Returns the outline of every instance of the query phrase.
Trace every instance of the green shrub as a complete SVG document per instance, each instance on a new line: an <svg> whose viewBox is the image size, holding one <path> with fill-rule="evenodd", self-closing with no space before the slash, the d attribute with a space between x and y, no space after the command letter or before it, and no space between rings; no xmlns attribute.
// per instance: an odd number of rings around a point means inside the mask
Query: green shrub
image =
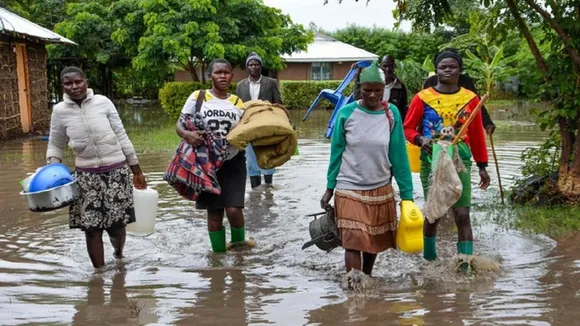
<svg viewBox="0 0 580 326"><path fill-rule="evenodd" d="M162 107L169 116L174 119L178 118L183 107L187 99L195 90L212 88L209 82L205 83L197 82L167 82L159 91L159 99ZM232 83L230 87L230 92L235 94L236 83Z"/></svg>
<svg viewBox="0 0 580 326"><path fill-rule="evenodd" d="M288 109L304 109L309 108L322 89L329 89L333 90L337 88L342 81L281 81L280 83L282 99L285 105ZM320 102L319 107L321 108L328 109L333 107L329 101L325 100ZM351 83L342 94L346 95L351 93L353 89L353 83Z"/></svg>
<svg viewBox="0 0 580 326"><path fill-rule="evenodd" d="M309 108L322 89L329 89L333 90L337 88L341 81L281 81L280 84L282 98L285 105L288 109L304 109ZM177 119L181 111L186 100L193 91L200 89L206 89L210 88L210 83L190 82L167 82L159 91L159 99L162 107L172 118ZM328 109L333 107L329 101L324 100L319 103L319 108ZM352 83L342 94L350 94L354 88ZM230 88L230 92L235 92L236 82Z"/></svg>
<svg viewBox="0 0 580 326"><path fill-rule="evenodd" d="M524 150L521 155L521 160L524 164L521 169L521 173L514 178L514 183L511 189L510 200L517 204L531 204L543 206L548 206L561 205L564 201L557 189L556 183L557 179L559 163L559 153L561 146L561 137L559 133L553 130L547 140L538 147L531 147Z"/></svg>
<svg viewBox="0 0 580 326"><path fill-rule="evenodd" d="M406 87L409 101L417 93L423 89L423 83L428 76L428 72L423 66L423 65L412 60L403 60L395 62L397 63L396 73L397 77L402 81Z"/></svg>

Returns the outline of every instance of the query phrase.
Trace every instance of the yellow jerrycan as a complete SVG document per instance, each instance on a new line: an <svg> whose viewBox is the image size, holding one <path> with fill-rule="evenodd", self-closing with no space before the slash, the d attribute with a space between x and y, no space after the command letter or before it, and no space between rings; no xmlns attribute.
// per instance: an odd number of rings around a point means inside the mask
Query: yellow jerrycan
<svg viewBox="0 0 580 326"><path fill-rule="evenodd" d="M421 148L412 144L408 142L406 144L406 148L408 156L411 172L415 173L419 173L420 172L421 164L420 158L421 152Z"/></svg>
<svg viewBox="0 0 580 326"><path fill-rule="evenodd" d="M401 203L401 215L396 237L397 247L402 251L408 253L415 253L423 251L423 229L424 217L420 209L414 202L407 200L403 200Z"/></svg>

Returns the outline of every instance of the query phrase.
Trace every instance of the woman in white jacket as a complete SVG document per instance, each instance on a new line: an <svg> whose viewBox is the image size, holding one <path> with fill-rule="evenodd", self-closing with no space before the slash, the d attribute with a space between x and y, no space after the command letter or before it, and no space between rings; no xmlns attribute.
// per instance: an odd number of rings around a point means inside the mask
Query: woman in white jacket
<svg viewBox="0 0 580 326"><path fill-rule="evenodd" d="M56 105L53 109L47 155L48 163L61 162L67 142L74 152L76 168L74 172L80 191L80 199L70 207L69 222L70 228L79 228L85 232L88 253L95 269L104 266L104 251L102 238L103 230L107 231L115 251L114 256L118 259L122 258L126 235L126 225L135 221L135 215L133 203L133 184L139 189L144 189L148 186L139 165L135 150L127 135L115 106L107 97L95 94L88 87L88 82L82 70L76 67L66 67L61 73L61 80L64 92L64 100ZM133 182L131 180L128 165L133 173Z"/></svg>

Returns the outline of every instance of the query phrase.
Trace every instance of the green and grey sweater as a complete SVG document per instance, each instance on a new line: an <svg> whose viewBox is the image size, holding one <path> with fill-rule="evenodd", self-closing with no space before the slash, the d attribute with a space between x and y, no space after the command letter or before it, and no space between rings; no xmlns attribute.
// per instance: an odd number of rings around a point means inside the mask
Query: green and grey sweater
<svg viewBox="0 0 580 326"><path fill-rule="evenodd" d="M406 148L401 116L396 106L389 104L394 126L391 128L388 116L385 110L371 111L361 106L358 101L349 104L342 108L338 114L331 141L331 154L327 177L327 188L331 189L364 190L372 190L389 184L393 175L399 185L401 200L413 200L413 191L412 178Z"/></svg>

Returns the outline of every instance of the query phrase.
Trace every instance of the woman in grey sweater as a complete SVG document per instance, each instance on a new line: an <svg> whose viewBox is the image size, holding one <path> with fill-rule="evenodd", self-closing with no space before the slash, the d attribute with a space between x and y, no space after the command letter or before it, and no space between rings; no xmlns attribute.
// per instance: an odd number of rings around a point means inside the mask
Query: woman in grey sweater
<svg viewBox="0 0 580 326"><path fill-rule="evenodd" d="M67 142L74 152L76 168L74 172L80 191L80 199L70 207L69 222L70 228L80 228L85 234L88 253L94 267L99 268L105 265L102 235L104 230L108 233L114 249L115 258L122 258L126 235L125 225L136 221L133 203L133 183L138 190L147 188L146 180L142 172L133 146L127 135L115 106L107 97L95 94L88 87L88 82L82 70L76 67L66 67L61 73L61 80L64 92L64 100L56 105L53 109L47 155L48 163L61 162ZM129 166L133 173L133 182L131 182Z"/></svg>

